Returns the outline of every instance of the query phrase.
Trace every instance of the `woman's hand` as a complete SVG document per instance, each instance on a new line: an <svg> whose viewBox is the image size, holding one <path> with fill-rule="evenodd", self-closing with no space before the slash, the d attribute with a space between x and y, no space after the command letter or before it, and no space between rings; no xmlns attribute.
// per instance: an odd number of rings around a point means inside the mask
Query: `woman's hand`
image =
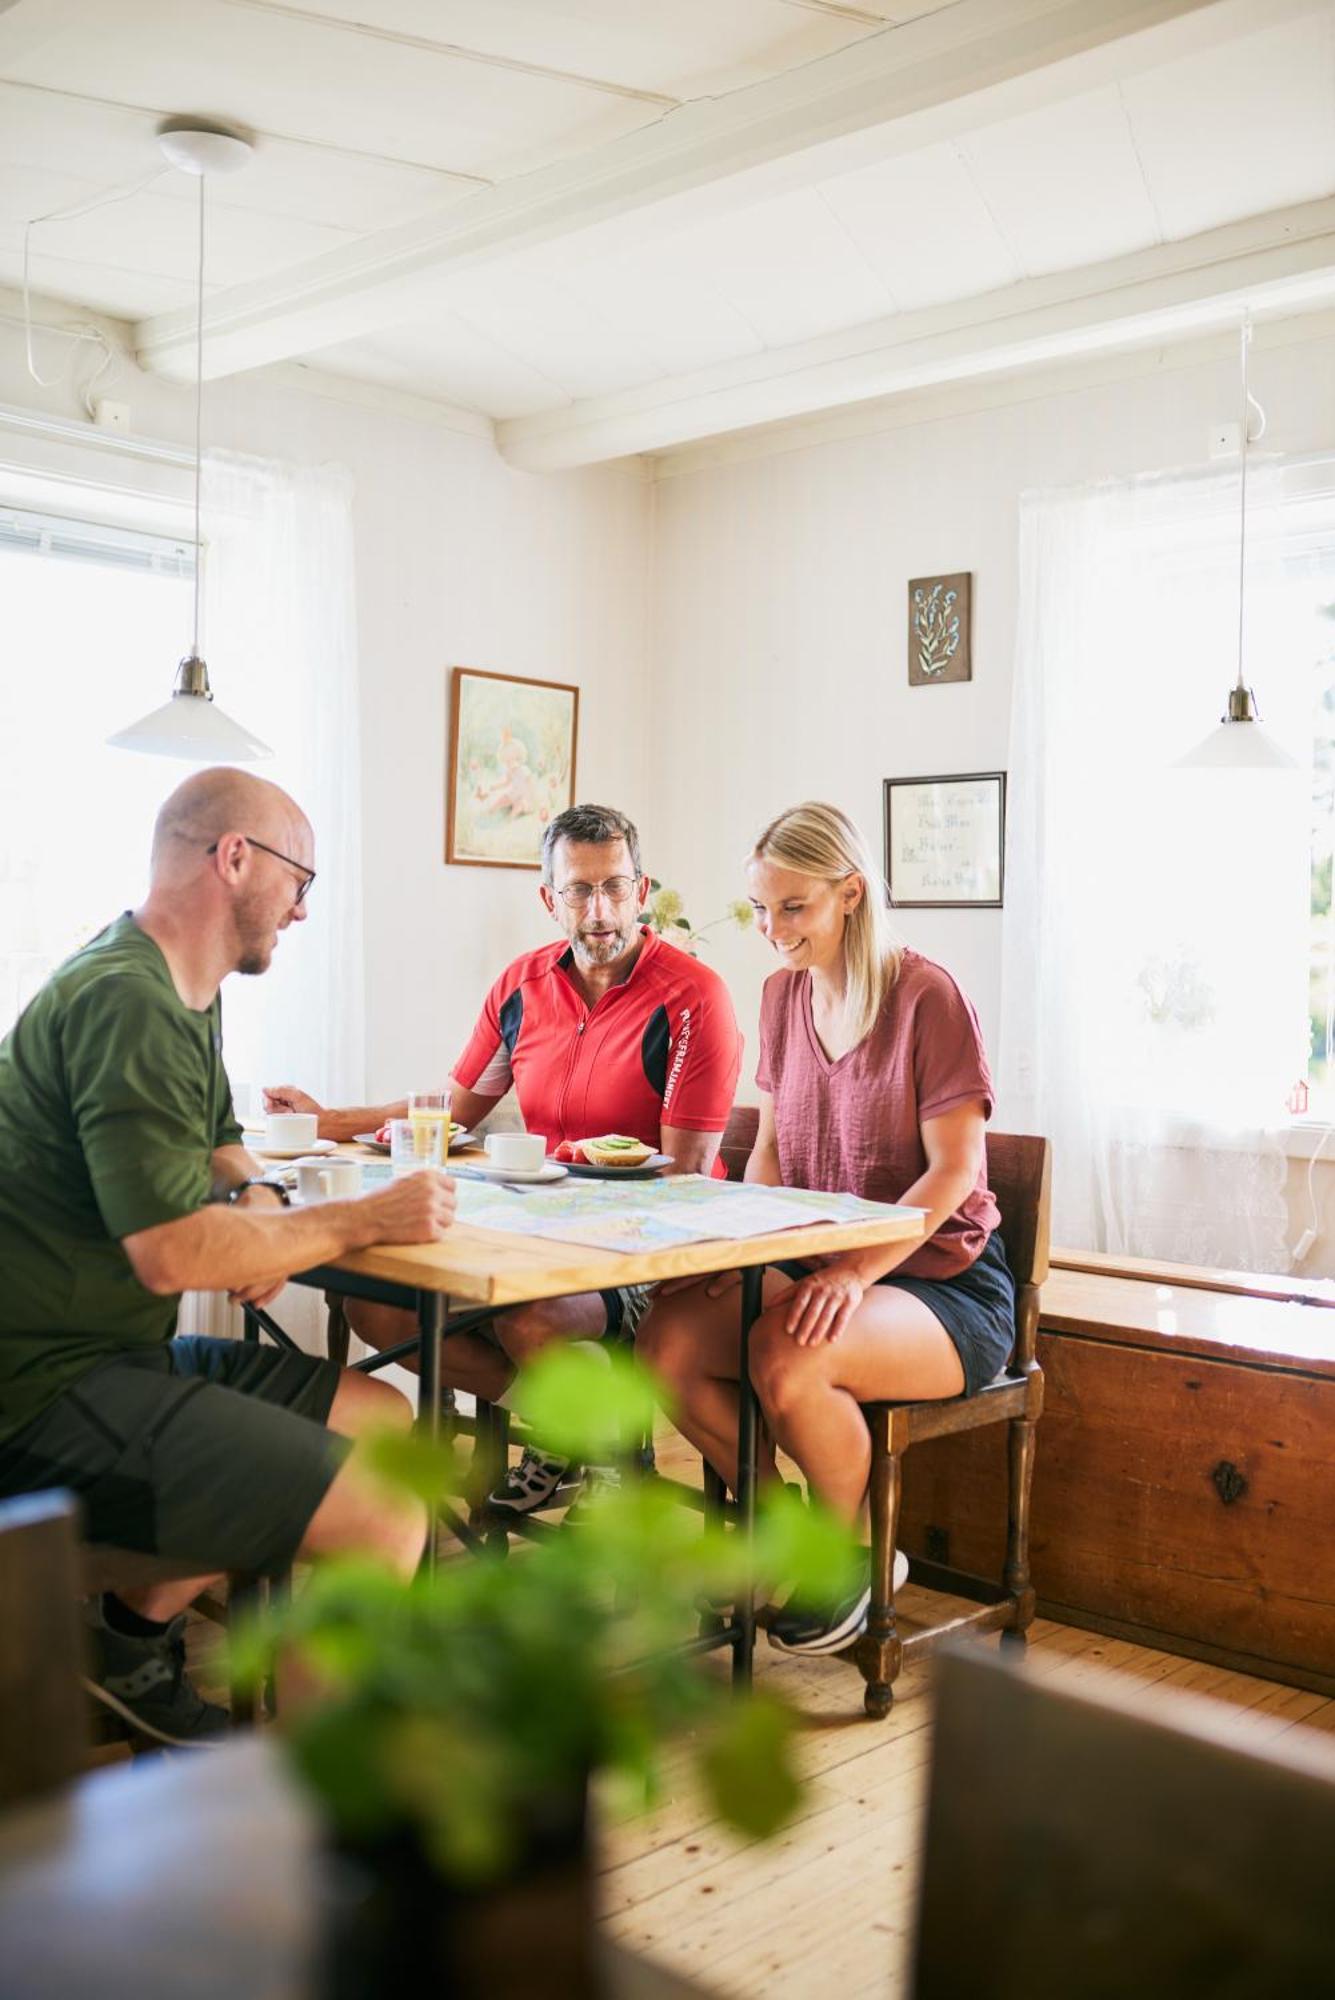
<svg viewBox="0 0 1335 2000"><path fill-rule="evenodd" d="M837 1340L862 1302L866 1287L851 1264L836 1257L829 1260L797 1282L790 1293L776 1303L785 1310L785 1329L798 1345L814 1345Z"/></svg>

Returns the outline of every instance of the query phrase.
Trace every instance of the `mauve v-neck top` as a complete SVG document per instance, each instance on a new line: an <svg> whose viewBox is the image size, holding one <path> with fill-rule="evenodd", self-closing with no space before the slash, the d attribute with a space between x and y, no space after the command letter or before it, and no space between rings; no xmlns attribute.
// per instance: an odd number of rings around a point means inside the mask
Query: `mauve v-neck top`
<svg viewBox="0 0 1335 2000"><path fill-rule="evenodd" d="M982 1101L986 1118L993 1110L993 1086L976 1013L947 970L912 950L904 950L899 975L869 1036L834 1062L818 1039L812 1014L810 975L780 970L767 979L762 998L757 1085L773 1095L781 1177L785 1185L832 1192L849 1191L868 1199L896 1203L928 1168L920 1130L922 1122L967 1101ZM935 1279L957 1276L977 1259L1000 1218L982 1164L976 1185L958 1210L896 1270L896 1274Z"/></svg>

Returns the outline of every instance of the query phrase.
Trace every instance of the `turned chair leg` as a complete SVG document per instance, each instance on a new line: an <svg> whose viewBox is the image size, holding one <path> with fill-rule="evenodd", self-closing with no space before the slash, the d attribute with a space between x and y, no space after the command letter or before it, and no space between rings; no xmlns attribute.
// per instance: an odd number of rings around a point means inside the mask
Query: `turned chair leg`
<svg viewBox="0 0 1335 2000"><path fill-rule="evenodd" d="M888 1412L879 1410L871 1414L872 1458L869 1488L869 1505L871 1536L871 1591L867 1629L854 1648L854 1657L865 1681L864 1707L869 1718L884 1719L893 1702L893 1686L902 1665L902 1643L897 1632L893 1592L893 1569L901 1491L901 1457L890 1449Z"/></svg>
<svg viewBox="0 0 1335 2000"><path fill-rule="evenodd" d="M1002 1645L1023 1649L1027 1641L1027 1629L1034 1617L1035 1597L1029 1574L1029 1519L1036 1427L1032 1417L1013 1417L1008 1424L1008 1520L1006 1556L1003 1582L1015 1605L1014 1624L1002 1631Z"/></svg>

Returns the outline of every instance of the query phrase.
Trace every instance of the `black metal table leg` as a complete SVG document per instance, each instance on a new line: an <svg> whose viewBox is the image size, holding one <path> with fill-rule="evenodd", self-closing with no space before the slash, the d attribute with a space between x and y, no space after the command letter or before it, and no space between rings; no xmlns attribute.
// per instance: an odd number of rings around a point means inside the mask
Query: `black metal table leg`
<svg viewBox="0 0 1335 2000"><path fill-rule="evenodd" d="M421 1339L419 1369L418 1423L433 1443L439 1440L441 1426L441 1351L447 1313L445 1295L432 1291L420 1290L417 1300ZM434 1571L437 1559L437 1512L433 1506L430 1515L424 1562L428 1572Z"/></svg>
<svg viewBox="0 0 1335 2000"><path fill-rule="evenodd" d="M762 1308L764 1265L747 1268L742 1271L739 1376L738 1479L737 1487L738 1531L744 1536L748 1552L753 1547L758 1473L759 1406L749 1373L750 1331ZM751 1685L755 1635L754 1590L748 1579L734 1609L733 1687L746 1689Z"/></svg>

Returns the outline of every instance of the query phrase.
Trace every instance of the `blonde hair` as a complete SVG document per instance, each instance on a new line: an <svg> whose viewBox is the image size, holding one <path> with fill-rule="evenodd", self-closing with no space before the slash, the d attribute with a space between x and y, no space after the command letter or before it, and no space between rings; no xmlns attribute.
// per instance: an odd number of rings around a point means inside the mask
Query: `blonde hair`
<svg viewBox="0 0 1335 2000"><path fill-rule="evenodd" d="M782 812L759 834L750 858L767 860L835 885L856 873L863 878L864 893L848 917L843 941L847 980L844 1002L845 1022L856 1044L865 1038L874 1027L886 997L898 977L904 947L893 925L886 886L870 843L857 825L838 808L825 802L808 801Z"/></svg>

